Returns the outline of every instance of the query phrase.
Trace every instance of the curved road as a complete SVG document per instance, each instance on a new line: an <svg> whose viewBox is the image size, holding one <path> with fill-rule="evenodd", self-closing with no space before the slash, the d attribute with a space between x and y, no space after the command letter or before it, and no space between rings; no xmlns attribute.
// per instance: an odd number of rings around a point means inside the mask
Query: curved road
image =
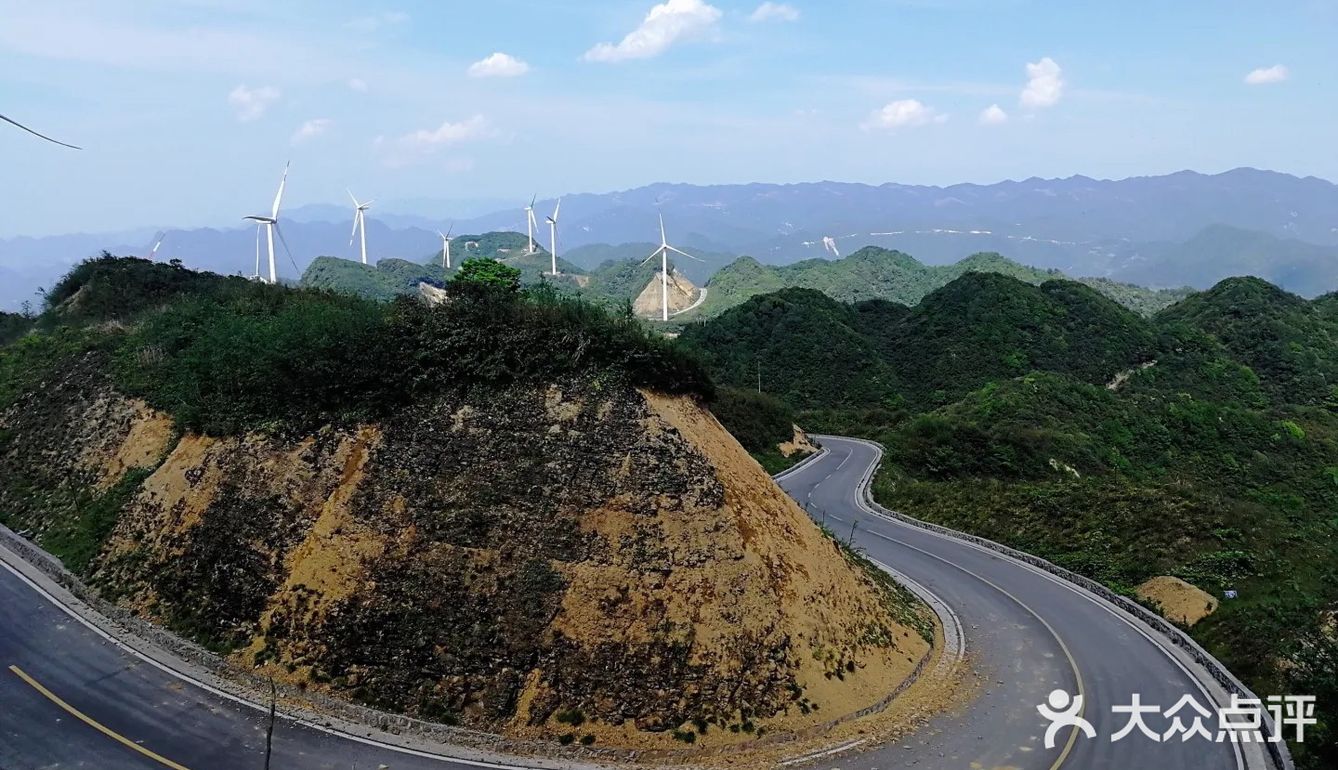
<svg viewBox="0 0 1338 770"><path fill-rule="evenodd" d="M828 452L780 481L783 487L843 537L854 523L856 541L871 557L894 567L944 600L961 619L969 662L982 685L960 712L938 717L902 741L846 756L822 758L820 766L870 770L905 767L963 770L1147 769L1166 770L1231 770L1240 766L1232 746L1202 742L1159 744L1134 736L1112 745L1108 737L1124 725L1108 708L1141 692L1144 702L1167 706L1189 693L1207 704L1203 689L1163 650L1108 608L1043 574L989 552L871 514L861 502L860 485L877 458L877 449L857 441L824 439ZM262 767L266 720L261 712L179 678L129 653L69 615L13 571L0 565L0 769L13 770L57 768L230 770ZM459 770L492 764L411 754L280 719L274 738L273 768L425 768ZM1064 730L1054 750L1041 745L1046 724L1035 709L1055 687L1085 693L1086 715L1100 733L1094 741Z"/></svg>
<svg viewBox="0 0 1338 770"><path fill-rule="evenodd" d="M1231 770L1242 766L1232 745L1201 741L1156 743L1136 733L1113 744L1109 739L1123 728L1128 718L1110 712L1113 705L1129 705L1137 692L1145 703L1169 708L1187 694L1212 709L1208 693L1168 653L1111 609L1048 575L990 551L873 514L861 500L862 481L880 455L874 446L853 440L822 437L827 453L779 481L784 489L843 538L855 527L855 543L874 559L890 566L930 590L955 611L965 631L967 656L981 683L979 694L961 713L939 717L904 741L835 762L823 762L823 766L864 769L908 766L973 770L1090 770ZM1051 751L1043 747L1046 722L1035 710L1056 687L1086 696L1085 716L1097 730L1097 739L1087 739L1066 728ZM1165 732L1160 716L1147 716L1150 728ZM1215 719L1204 722L1212 731Z"/></svg>

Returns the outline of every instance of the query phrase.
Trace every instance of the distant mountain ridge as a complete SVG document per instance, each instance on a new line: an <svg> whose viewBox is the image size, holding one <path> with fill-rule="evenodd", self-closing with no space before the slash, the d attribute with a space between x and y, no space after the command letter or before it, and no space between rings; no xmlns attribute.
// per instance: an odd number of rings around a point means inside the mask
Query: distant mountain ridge
<svg viewBox="0 0 1338 770"><path fill-rule="evenodd" d="M817 290L838 301L851 303L872 299L881 299L914 306L928 294L961 276L973 272L1005 275L1035 285L1059 278L1067 278L1084 283L1128 308L1145 315L1150 315L1184 298L1191 290L1154 290L1104 279L1074 278L1058 271L1031 268L994 253L975 254L951 265L925 265L909 254L873 247L867 247L839 260L814 259L783 266L768 266L748 257L741 258L716 274L710 284L710 293L698 314L701 318L715 316L756 296L786 288L807 288Z"/></svg>
<svg viewBox="0 0 1338 770"><path fill-rule="evenodd" d="M659 241L658 213L664 213L671 243L694 253L703 252L708 265L686 264L681 269L698 285L728 261L714 255L751 255L763 264L776 265L832 256L823 242L827 237L842 256L869 245L911 253L928 265L948 264L980 252L998 252L1021 264L1160 287L1188 285L1203 289L1231 275L1255 275L1308 298L1338 289L1338 184L1250 168L1209 175L1189 171L1111 181L1081 176L945 186L837 183L715 185L657 184L615 193L563 195L561 242L576 264L589 270L605 260L579 251L599 244L648 244ZM0 240L0 306L14 309L40 285L47 285L76 262L104 249L123 254L147 254L153 230ZM454 224L456 233L524 230L523 208L517 207L454 223L422 215L423 204L408 214L378 208L367 220L372 257L419 260L439 248L438 231ZM253 271L255 230L240 226L221 229L169 230L158 259L180 258L189 267L233 274ZM283 226L294 260L280 253L280 273L295 280L316 255L349 255L347 214L336 205L295 208ZM552 210L555 199L536 203L538 211Z"/></svg>

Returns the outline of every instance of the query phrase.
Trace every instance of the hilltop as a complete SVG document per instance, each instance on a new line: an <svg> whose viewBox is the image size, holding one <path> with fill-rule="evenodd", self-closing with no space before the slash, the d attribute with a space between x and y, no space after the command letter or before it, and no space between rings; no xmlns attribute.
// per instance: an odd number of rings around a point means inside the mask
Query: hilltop
<svg viewBox="0 0 1338 770"><path fill-rule="evenodd" d="M877 703L927 654L934 629L927 609L843 550L787 498L706 408L715 388L699 364L676 343L549 287L520 289L516 270L484 260L469 261L446 286L452 301L435 307L407 298L378 302L332 292L275 286L110 256L82 264L49 292L47 308L18 339L0 348L0 522L29 534L108 598L222 654L233 664L304 688L419 717L534 740L645 748L738 744L763 734L803 729Z"/></svg>
<svg viewBox="0 0 1338 770"><path fill-rule="evenodd" d="M907 254L874 247L866 247L842 259L812 259L785 266L768 266L748 257L741 258L714 275L710 284L710 293L700 312L701 318L717 315L751 297L789 287L814 288L841 302L856 302L869 299L881 299L913 306L932 291L969 272L997 273L1035 284L1065 278L1059 271L1030 268L994 253L979 253L951 265L927 266ZM1138 313L1151 314L1188 295L1188 290L1152 290L1102 279L1077 279Z"/></svg>
<svg viewBox="0 0 1338 770"><path fill-rule="evenodd" d="M914 309L878 298L848 305L811 289L787 289L753 298L710 321L685 327L681 340L701 353L718 382L739 388L754 383L759 369L764 375L764 389L801 408L848 407L933 406L949 402L986 383L1037 370L1054 371L1102 384L1119 371L1151 358L1157 339L1148 321L1079 283L1052 280L1037 286L1001 274L971 272L926 295Z"/></svg>

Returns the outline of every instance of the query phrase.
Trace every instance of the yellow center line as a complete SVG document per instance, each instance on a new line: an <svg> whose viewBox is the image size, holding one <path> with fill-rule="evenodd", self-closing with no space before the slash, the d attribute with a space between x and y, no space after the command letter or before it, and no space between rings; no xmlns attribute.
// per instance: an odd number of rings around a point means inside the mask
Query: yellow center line
<svg viewBox="0 0 1338 770"><path fill-rule="evenodd" d="M74 708L31 677L15 665L9 665L9 670L45 697L67 712L108 737L141 754L173 770L187 770L189 769L160 755L113 731Z"/></svg>

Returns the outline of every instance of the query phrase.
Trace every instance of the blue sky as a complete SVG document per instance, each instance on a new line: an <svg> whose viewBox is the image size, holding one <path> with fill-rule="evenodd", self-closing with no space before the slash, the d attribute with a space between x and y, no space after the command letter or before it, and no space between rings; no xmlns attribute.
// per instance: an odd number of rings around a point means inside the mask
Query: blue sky
<svg viewBox="0 0 1338 770"><path fill-rule="evenodd" d="M782 4L727 0L377 1L311 0L0 0L0 112L85 149L66 151L5 127L0 132L0 163L5 179L0 237L162 225L229 225L266 208L285 159L294 162L287 205L343 201L345 187L377 200L527 199L532 194L617 190L659 181L713 183L833 180L943 184L1078 174L1114 178L1191 168L1211 173L1245 165L1338 180L1333 134L1338 122L1338 0L1151 2L1028 2L1024 0L794 0Z"/></svg>

